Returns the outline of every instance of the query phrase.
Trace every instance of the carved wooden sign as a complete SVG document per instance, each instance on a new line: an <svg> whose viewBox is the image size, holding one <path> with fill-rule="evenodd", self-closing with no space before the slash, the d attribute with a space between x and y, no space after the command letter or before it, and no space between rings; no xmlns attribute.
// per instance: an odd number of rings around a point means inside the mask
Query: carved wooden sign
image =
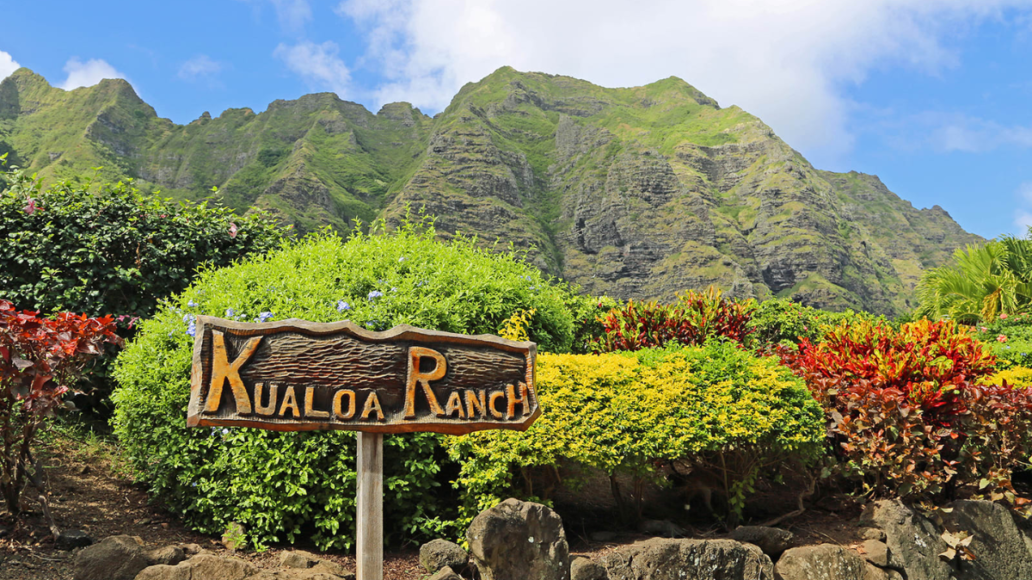
<svg viewBox="0 0 1032 580"><path fill-rule="evenodd" d="M529 342L516 342L489 335L470 336L401 326L382 332L367 331L350 322L316 323L295 319L263 323L245 323L198 315L193 355L192 380L187 422L189 426L242 426L283 431L337 429L382 433L426 431L460 435L483 429L527 429L540 413L534 382L536 344Z"/></svg>

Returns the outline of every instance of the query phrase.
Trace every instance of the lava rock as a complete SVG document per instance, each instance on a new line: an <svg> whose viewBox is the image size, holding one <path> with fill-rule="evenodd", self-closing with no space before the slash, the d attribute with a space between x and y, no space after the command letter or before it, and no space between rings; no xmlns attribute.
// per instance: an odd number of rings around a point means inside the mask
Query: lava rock
<svg viewBox="0 0 1032 580"><path fill-rule="evenodd" d="M581 556L577 556L571 559L571 580L607 580L608 577L605 568L600 564L586 557Z"/></svg>
<svg viewBox="0 0 1032 580"><path fill-rule="evenodd" d="M864 552L864 558L869 562L879 567L887 567L889 564L889 551L888 547L884 542L876 540L865 540L862 545Z"/></svg>
<svg viewBox="0 0 1032 580"><path fill-rule="evenodd" d="M147 552L146 556L150 565L169 565L173 566L185 560L186 556L184 550L177 546L166 546L164 547L155 549Z"/></svg>
<svg viewBox="0 0 1032 580"><path fill-rule="evenodd" d="M120 535L105 538L100 542L82 549L75 557L73 565L73 580L133 580L142 570L150 565L141 538L134 536Z"/></svg>
<svg viewBox="0 0 1032 580"><path fill-rule="evenodd" d="M468 553L459 545L442 539L435 539L421 546L419 553L419 560L422 567L429 573L433 573L446 567L456 570L462 570L466 567L469 557Z"/></svg>
<svg viewBox="0 0 1032 580"><path fill-rule="evenodd" d="M611 580L712 580L716 578L723 580L752 580L773 578L774 563L757 546L728 540L666 539L655 538L619 548L603 557L601 563Z"/></svg>
<svg viewBox="0 0 1032 580"><path fill-rule="evenodd" d="M826 544L800 547L786 550L775 566L776 577L782 580L866 580L867 564L857 553L841 546Z"/></svg>
<svg viewBox="0 0 1032 580"><path fill-rule="evenodd" d="M473 521L466 534L470 549L470 555L483 580L568 580L570 572L569 549L561 519L555 512L543 505L512 499L508 499L479 514Z"/></svg>
<svg viewBox="0 0 1032 580"><path fill-rule="evenodd" d="M428 580L462 580L461 576L455 573L451 567L445 566L432 575Z"/></svg>
<svg viewBox="0 0 1032 580"><path fill-rule="evenodd" d="M65 550L71 550L77 548L81 548L94 544L93 538L81 530L63 530L56 540L56 545L58 549ZM0 533L0 537L2 537L3 533Z"/></svg>
<svg viewBox="0 0 1032 580"><path fill-rule="evenodd" d="M792 532L778 528L763 526L739 526L729 536L732 540L756 545L766 554L774 560L789 548L794 537Z"/></svg>

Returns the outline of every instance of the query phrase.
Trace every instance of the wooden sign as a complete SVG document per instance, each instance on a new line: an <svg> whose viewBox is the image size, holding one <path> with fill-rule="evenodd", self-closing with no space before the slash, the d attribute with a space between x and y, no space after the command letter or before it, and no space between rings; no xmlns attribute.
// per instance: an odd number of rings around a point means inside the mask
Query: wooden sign
<svg viewBox="0 0 1032 580"><path fill-rule="evenodd" d="M540 413L534 382L536 345L488 335L471 336L400 326L384 332L370 332L350 322L316 323L295 319L263 323L245 323L198 315L193 357L192 382L187 421L188 426L242 426L282 431L341 429L380 433L427 431L450 434L462 434L485 429L527 429Z"/></svg>

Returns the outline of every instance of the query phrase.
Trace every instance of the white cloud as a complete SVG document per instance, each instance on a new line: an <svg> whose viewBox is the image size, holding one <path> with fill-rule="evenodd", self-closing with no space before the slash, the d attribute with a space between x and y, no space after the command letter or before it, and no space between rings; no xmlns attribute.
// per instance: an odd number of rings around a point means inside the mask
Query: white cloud
<svg viewBox="0 0 1032 580"><path fill-rule="evenodd" d="M990 151L1005 146L1025 148L1032 147L1032 127L1017 126L1005 126L995 122L975 117L955 116L953 120L940 126L932 133L931 142L932 146L947 151L957 151L973 153Z"/></svg>
<svg viewBox="0 0 1032 580"><path fill-rule="evenodd" d="M1017 190L1017 196L1019 199L1019 206L1015 211L1015 215L1014 224L1017 229L1017 236L1022 237L1027 236L1032 226L1032 195L1032 182L1025 182L1020 184Z"/></svg>
<svg viewBox="0 0 1032 580"><path fill-rule="evenodd" d="M0 50L0 80L4 79L20 67L19 63L17 63L9 53Z"/></svg>
<svg viewBox="0 0 1032 580"><path fill-rule="evenodd" d="M215 75L222 70L222 65L206 55L202 54L190 59L182 64L178 72L178 76L181 80L192 81Z"/></svg>
<svg viewBox="0 0 1032 580"><path fill-rule="evenodd" d="M301 31L312 16L311 8L307 0L270 0L274 7L281 27L288 31L295 32Z"/></svg>
<svg viewBox="0 0 1032 580"><path fill-rule="evenodd" d="M310 42L302 42L292 46L281 43L274 52L274 56L284 62L290 70L301 76L311 85L328 89L343 97L348 93L350 82L350 70L339 56L339 46L332 42L317 44Z"/></svg>
<svg viewBox="0 0 1032 580"><path fill-rule="evenodd" d="M389 79L378 92L380 101L408 100L428 110L441 110L464 83L478 80L504 64L522 70L566 74L607 86L636 86L674 75L682 78L726 106L736 104L761 117L790 143L816 158L832 159L850 150L853 135L848 125L850 106L843 93L848 84L861 82L872 68L888 64L905 66L924 73L935 73L959 61L949 42L986 18L1001 18L1005 9L1031 7L1032 0L662 0L645 3L622 0L342 0L337 12L357 22L367 34L367 65L374 63Z"/></svg>
<svg viewBox="0 0 1032 580"><path fill-rule="evenodd" d="M67 61L64 70L68 75L67 79L58 86L65 90L71 90L80 87L87 87L95 85L103 79L125 78L126 77L105 61L100 59L92 59L82 62L76 56Z"/></svg>

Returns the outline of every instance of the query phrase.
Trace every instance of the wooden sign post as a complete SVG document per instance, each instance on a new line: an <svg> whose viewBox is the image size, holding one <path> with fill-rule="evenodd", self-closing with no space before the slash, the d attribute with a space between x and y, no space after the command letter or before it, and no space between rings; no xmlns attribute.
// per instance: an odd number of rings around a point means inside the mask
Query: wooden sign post
<svg viewBox="0 0 1032 580"><path fill-rule="evenodd" d="M315 323L296 319L251 324L198 315L187 426L238 426L283 431L327 429L359 431L357 458L357 580L382 580L382 526L383 434L425 431L457 435L488 429L527 429L540 414L534 379L536 344L529 342L516 342L489 335L464 335L400 326L384 332L370 332L348 321L332 323Z"/></svg>

